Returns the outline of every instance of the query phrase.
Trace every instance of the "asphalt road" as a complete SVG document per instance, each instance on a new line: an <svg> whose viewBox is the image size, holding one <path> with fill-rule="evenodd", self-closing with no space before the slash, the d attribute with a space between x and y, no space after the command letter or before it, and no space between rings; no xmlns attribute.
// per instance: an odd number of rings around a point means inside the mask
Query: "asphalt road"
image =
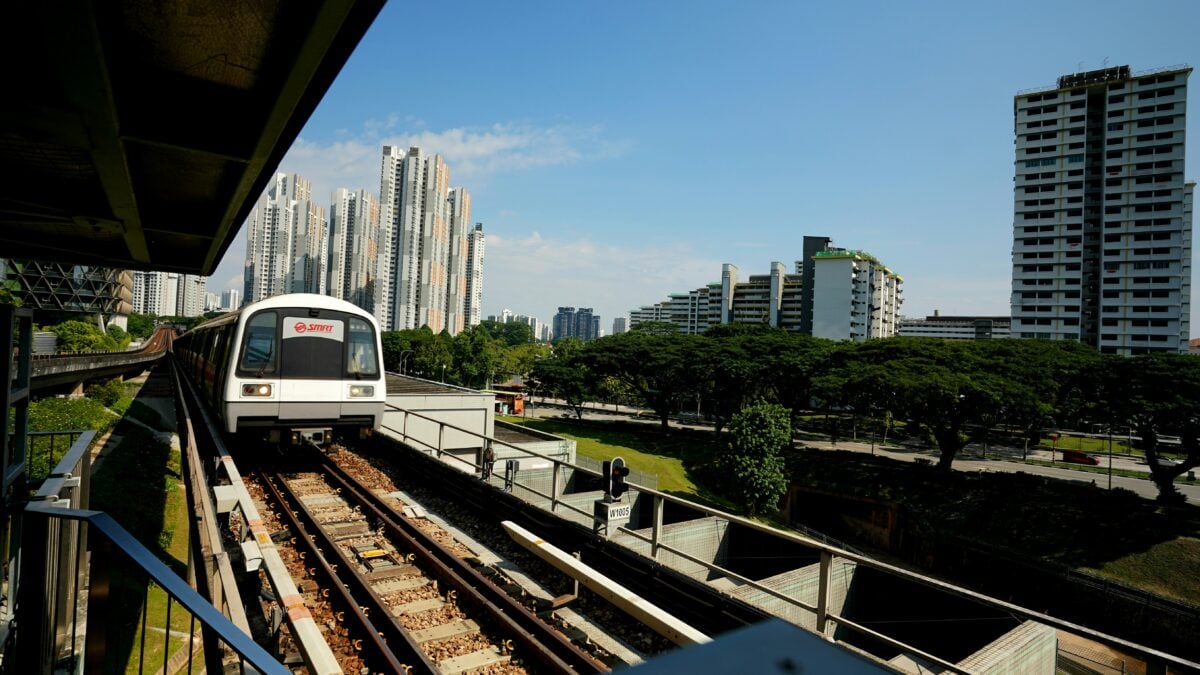
<svg viewBox="0 0 1200 675"><path fill-rule="evenodd" d="M981 450L973 445L959 454L952 465L955 471L975 471L1020 472L1064 480L1088 482L1094 481L1097 487L1105 489L1110 485L1107 473L1097 473L1011 461L999 457L1021 458L1021 449L990 449L988 459L981 458ZM1151 500L1157 497L1158 491L1148 478L1134 478L1114 475L1111 479L1111 487L1128 489L1143 497ZM903 461L912 461L921 458L937 463L940 454L935 450L914 450L890 447L885 449L875 445L874 453ZM839 441L836 445L829 442L805 439L797 443L810 448L828 450L832 449L868 453L872 451L870 444L856 441ZM1144 472L1149 476L1148 467L1130 458L1113 456L1113 468ZM1200 503L1200 485L1177 484L1177 488L1193 503ZM1029 452L1030 459L1050 461L1050 453L1046 451ZM1107 469L1107 456L1102 456L1100 466ZM1055 456L1061 460L1061 453Z"/></svg>
<svg viewBox="0 0 1200 675"><path fill-rule="evenodd" d="M982 457L982 447L973 444L960 452L953 465L955 471L977 471L1020 472L1064 480L1088 482L1094 481L1098 488L1106 489L1110 485L1107 473L1096 473L1006 460L1011 459L1021 460L1022 448L993 447L988 450L986 459ZM923 450L875 445L873 453L903 461L925 459L935 463L940 454L932 448ZM1133 478L1114 475L1111 480L1112 487L1127 489L1147 499L1156 499L1158 491L1148 478ZM819 450L837 450L872 453L872 445L868 442L843 440L835 444L820 440L800 439L796 444ZM631 412L626 409L614 411L610 406L605 409L585 409L584 419L596 420L631 419ZM1137 458L1114 454L1111 462L1114 470L1138 471L1149 475L1149 468ZM566 407L538 405L526 409L526 415L532 417L561 417L568 411ZM1200 504L1200 485L1177 484L1177 488L1191 503ZM1051 451L1036 449L1028 453L1028 458L1051 462ZM670 426L703 429L711 429L711 425L690 425L672 421ZM1108 468L1108 456L1096 453L1101 462L1100 468ZM658 425L657 419L644 417L634 418L649 424ZM1061 462L1061 451L1055 454L1055 460Z"/></svg>

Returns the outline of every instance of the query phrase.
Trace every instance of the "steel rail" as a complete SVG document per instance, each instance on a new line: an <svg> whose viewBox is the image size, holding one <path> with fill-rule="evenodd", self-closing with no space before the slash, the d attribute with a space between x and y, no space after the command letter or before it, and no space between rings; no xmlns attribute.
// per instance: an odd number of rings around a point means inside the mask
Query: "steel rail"
<svg viewBox="0 0 1200 675"><path fill-rule="evenodd" d="M492 619L513 632L516 642L528 651L530 660L561 672L595 673L608 672L608 668L579 648L523 605L477 571L473 567L440 544L372 492L364 488L341 467L322 454L322 465L343 489L343 495L351 496L372 512L390 531L408 544L415 555L433 569L460 592L460 599L472 601L490 614Z"/></svg>
<svg viewBox="0 0 1200 675"><path fill-rule="evenodd" d="M295 544L306 549L305 559L314 561L309 574L319 573L323 578L326 588L333 587L338 593L342 602L358 620L367 636L371 650L397 673L409 673L414 665L436 673L437 667L420 648L389 616L386 605L365 580L354 570L354 561L347 559L337 544L319 524L311 512L295 494L281 474L275 473L269 476L264 475L263 485L280 506L280 511L295 535ZM351 574L339 575L335 566L327 561L325 551L331 551L338 557L339 563ZM373 611L384 619L378 625L368 617L369 611ZM354 593L364 600L362 605L355 597ZM410 660L408 664L401 663L402 658ZM322 541L320 546L316 541L317 537Z"/></svg>

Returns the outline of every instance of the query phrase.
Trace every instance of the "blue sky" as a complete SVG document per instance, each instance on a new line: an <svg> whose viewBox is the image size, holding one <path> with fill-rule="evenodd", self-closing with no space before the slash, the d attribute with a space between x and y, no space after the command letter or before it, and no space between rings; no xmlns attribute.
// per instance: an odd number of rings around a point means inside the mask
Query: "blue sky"
<svg viewBox="0 0 1200 675"><path fill-rule="evenodd" d="M278 169L308 176L322 204L336 187L378 189L381 145L418 145L446 156L453 184L467 187L473 195L473 219L483 223L487 238L483 314L507 308L549 321L558 305L593 306L608 331L613 316L719 279L722 262L738 264L743 275L765 273L774 259L793 265L805 234L831 236L836 245L867 250L905 277L905 315L943 313L1008 315L1011 273L1013 146L1012 96L1019 90L1052 84L1058 75L1126 63L1136 71L1178 64L1200 65L1200 2L839 2L390 2L373 25ZM244 231L210 280L210 289L241 288ZM1200 175L1198 142L1187 151L1188 179Z"/></svg>

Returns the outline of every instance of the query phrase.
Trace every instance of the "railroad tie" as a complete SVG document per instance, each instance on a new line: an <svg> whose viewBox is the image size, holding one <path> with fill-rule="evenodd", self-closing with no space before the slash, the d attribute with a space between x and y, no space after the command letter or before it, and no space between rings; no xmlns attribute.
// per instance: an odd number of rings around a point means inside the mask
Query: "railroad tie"
<svg viewBox="0 0 1200 675"><path fill-rule="evenodd" d="M442 608L446 604L441 598L431 598L398 605L392 608L392 614L398 617L401 616L419 614L425 612Z"/></svg>
<svg viewBox="0 0 1200 675"><path fill-rule="evenodd" d="M439 669L443 675L455 675L508 662L512 659L510 654L501 653L499 649L490 647L459 656L446 659L438 663Z"/></svg>
<svg viewBox="0 0 1200 675"><path fill-rule="evenodd" d="M419 644L449 639L478 632L480 626L474 621L465 619L433 627L421 629L411 630L411 637Z"/></svg>
<svg viewBox="0 0 1200 675"><path fill-rule="evenodd" d="M430 584L430 580L423 577L408 577L410 578L391 579L387 579L374 583L372 587L378 593L383 594L409 590L425 587Z"/></svg>

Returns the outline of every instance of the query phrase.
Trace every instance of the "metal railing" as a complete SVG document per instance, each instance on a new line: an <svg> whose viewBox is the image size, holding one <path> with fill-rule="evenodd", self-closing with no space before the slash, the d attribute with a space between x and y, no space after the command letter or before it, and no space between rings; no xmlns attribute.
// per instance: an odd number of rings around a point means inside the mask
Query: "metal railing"
<svg viewBox="0 0 1200 675"><path fill-rule="evenodd" d="M70 450L81 436L86 433L94 435L95 431L79 430L27 432L28 439L26 452L28 472L28 478L31 484L36 486L39 482L47 478L56 465Z"/></svg>
<svg viewBox="0 0 1200 675"><path fill-rule="evenodd" d="M89 447L96 433L88 430L79 436L22 512L20 572L13 647L4 664L7 671L12 658L18 673L48 673L62 669L74 672L227 672L231 669L283 675L290 672L200 596L183 579L105 513L87 509L90 475Z"/></svg>
<svg viewBox="0 0 1200 675"><path fill-rule="evenodd" d="M971 672L956 664L856 622L831 607L834 562L844 561L1000 610L1014 617L1035 621L1124 651L1152 663L1200 671L1200 664L945 582L876 560L865 555L827 544L806 536L778 529L710 507L683 499L631 482L631 491L651 500L652 522L649 535L622 526L616 530L649 545L649 558L671 566L661 555L666 553L766 594L812 615L817 633L832 641L835 626L875 639L893 648L926 660L950 672L966 674ZM819 558L817 599L815 603L808 602L716 564L664 543L664 509L668 502L714 518L815 550ZM564 469L599 476L599 472L442 421L432 416L407 410L389 403L385 408L403 415L399 429L384 423L382 428L399 434L403 442L445 461L460 462L460 468L482 476L486 475L481 459L482 447L499 445L552 463L551 488L548 494L530 485L521 485L519 475L512 482L532 494L548 500L550 512L573 512L591 520L594 515L563 500ZM444 441L447 429L481 439L481 449L473 462L446 448ZM437 425L436 443L413 437L408 432L410 417Z"/></svg>

